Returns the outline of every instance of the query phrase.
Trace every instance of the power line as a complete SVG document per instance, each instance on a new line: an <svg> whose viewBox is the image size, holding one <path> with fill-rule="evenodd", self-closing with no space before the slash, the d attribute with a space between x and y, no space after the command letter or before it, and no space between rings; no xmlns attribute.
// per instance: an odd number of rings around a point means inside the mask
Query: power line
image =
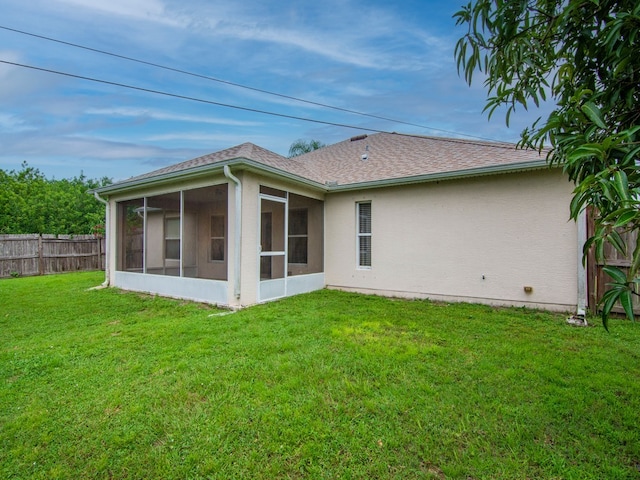
<svg viewBox="0 0 640 480"><path fill-rule="evenodd" d="M391 133L384 130L375 129L313 119L309 118L262 110L203 99L157 90L90 77L24 64L9 61L0 59L0 63L11 65L24 68L68 77L99 83L140 91L175 98L213 105L228 108L257 113L291 119L321 124L379 133Z"/></svg>
<svg viewBox="0 0 640 480"><path fill-rule="evenodd" d="M490 141L494 140L478 136L451 131L427 126L373 114L366 113L300 98L245 85L218 78L200 74L164 65L91 47L33 33L1 25L1 29L77 48L109 56L174 72L253 91L286 99L356 115L372 118L405 125L412 126L424 129L473 138ZM379 131L374 129L364 129L362 130Z"/></svg>

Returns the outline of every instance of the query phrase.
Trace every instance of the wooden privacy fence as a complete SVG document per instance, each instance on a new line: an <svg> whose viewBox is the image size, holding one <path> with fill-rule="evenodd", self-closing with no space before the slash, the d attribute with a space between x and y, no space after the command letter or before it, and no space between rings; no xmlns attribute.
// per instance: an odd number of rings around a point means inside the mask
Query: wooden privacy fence
<svg viewBox="0 0 640 480"><path fill-rule="evenodd" d="M103 236L85 235L42 235L34 234L10 235L2 234L0 238L0 278L15 276L26 276L75 271L104 269L105 261L105 240Z"/></svg>
<svg viewBox="0 0 640 480"><path fill-rule="evenodd" d="M638 231L632 231L630 232L620 232L627 249L624 255L619 252L609 244L605 244L604 251L604 261L597 261L592 248L587 258L588 297L589 307L593 312L597 311L598 303L602 297L612 279L604 272L603 267L606 265L618 267L626 274L631 266L632 255L638 241ZM640 295L633 295L632 298L634 314L640 315ZM588 236L593 235L595 228L593 218L589 214L587 225L587 230ZM618 313L625 313L620 303L616 303L612 311ZM640 290L636 284L633 289L640 294Z"/></svg>

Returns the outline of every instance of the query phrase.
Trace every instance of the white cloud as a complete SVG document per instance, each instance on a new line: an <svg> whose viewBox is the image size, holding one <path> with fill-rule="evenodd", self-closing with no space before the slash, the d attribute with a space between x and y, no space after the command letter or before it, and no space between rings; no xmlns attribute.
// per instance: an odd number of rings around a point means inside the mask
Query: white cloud
<svg viewBox="0 0 640 480"><path fill-rule="evenodd" d="M15 51L9 50L0 50L0 59L10 62L19 63L21 59L21 55ZM18 69L19 67L11 65L4 63L0 63L0 79L6 78L7 75L11 72Z"/></svg>
<svg viewBox="0 0 640 480"><path fill-rule="evenodd" d="M353 45L354 41L343 36L328 35L324 32L313 31L315 32L265 28L257 26L252 27L243 25L220 28L216 30L216 34L230 35L237 39L276 43L292 47L319 55L334 61L367 68L388 68L388 63L375 52L365 48L359 48L356 54L348 45Z"/></svg>
<svg viewBox="0 0 640 480"><path fill-rule="evenodd" d="M193 123L202 123L231 126L258 126L263 125L259 122L231 120L230 119L213 117L209 115L193 115L170 113L159 110L135 107L118 107L114 108L92 108L87 110L86 113L92 115L100 115L112 117L121 116L119 117L147 118L155 120L184 122Z"/></svg>
<svg viewBox="0 0 640 480"><path fill-rule="evenodd" d="M21 132L33 130L36 128L29 126L21 119L12 114L0 113L0 128L5 132Z"/></svg>
<svg viewBox="0 0 640 480"><path fill-rule="evenodd" d="M185 26L185 22L166 12L163 1L157 0L107 0L56 0L60 3L70 4L79 7L121 17L126 17L136 20L145 20L160 23L171 26Z"/></svg>
<svg viewBox="0 0 640 480"><path fill-rule="evenodd" d="M14 155L18 154L27 160L32 157L39 158L45 157L50 158L80 159L103 160L145 160L151 158L165 157L168 153L178 151L182 153L187 152L190 156L194 150L186 149L174 149L134 142L116 141L96 136L77 135L59 136L54 136L46 134L42 135L30 135L14 136L9 139L5 136L2 143L5 148L5 154Z"/></svg>
<svg viewBox="0 0 640 480"><path fill-rule="evenodd" d="M191 27L209 38L219 37L268 44L273 44L292 49L296 58L303 60L298 54L306 55L307 63L311 54L336 62L362 68L382 70L399 70L414 71L425 65L425 59L422 55L414 56L409 53L409 46L427 45L431 50L442 47L436 37L421 29L407 25L406 20L399 17L390 9L361 4L355 1L326 1L317 7L290 2L267 3L254 1L240 2L215 2L211 5L198 4L189 11L184 6L181 15L192 18Z"/></svg>
<svg viewBox="0 0 640 480"><path fill-rule="evenodd" d="M188 133L174 133L154 135L145 137L145 141L154 142L176 141L205 143L212 144L228 144L233 145L243 143L247 141L246 135L238 134L234 135L203 132L190 132Z"/></svg>
<svg viewBox="0 0 640 480"><path fill-rule="evenodd" d="M56 84L61 80L53 78L45 73L37 72L18 66L4 63L0 63L0 98L3 108L7 108L10 106L24 106L26 101L32 99L33 92L39 92ZM22 54L9 50L0 50L0 59L10 62L17 63L25 63Z"/></svg>

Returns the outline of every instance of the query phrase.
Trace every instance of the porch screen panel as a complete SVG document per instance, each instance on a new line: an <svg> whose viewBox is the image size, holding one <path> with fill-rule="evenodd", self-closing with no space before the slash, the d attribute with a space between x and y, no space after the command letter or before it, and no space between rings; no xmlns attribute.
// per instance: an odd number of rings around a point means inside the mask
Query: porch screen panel
<svg viewBox="0 0 640 480"><path fill-rule="evenodd" d="M287 270L288 276L302 275L322 272L324 265L324 202L311 198L291 193L289 193Z"/></svg>
<svg viewBox="0 0 640 480"><path fill-rule="evenodd" d="M184 228L182 238L183 276L188 277L221 280L228 280L228 184L222 184L201 188L183 191L184 204L183 209L184 216L183 221Z"/></svg>
<svg viewBox="0 0 640 480"><path fill-rule="evenodd" d="M144 200L141 198L117 203L117 270L122 271L142 273L143 269L144 247L143 227L144 223L143 218Z"/></svg>
<svg viewBox="0 0 640 480"><path fill-rule="evenodd" d="M180 230L180 192L176 192L167 194L147 197L146 214L146 273L162 275L179 276L181 239Z"/></svg>
<svg viewBox="0 0 640 480"><path fill-rule="evenodd" d="M285 203L266 199L261 199L261 218L260 223L261 227L260 238L260 280L275 279L285 278Z"/></svg>

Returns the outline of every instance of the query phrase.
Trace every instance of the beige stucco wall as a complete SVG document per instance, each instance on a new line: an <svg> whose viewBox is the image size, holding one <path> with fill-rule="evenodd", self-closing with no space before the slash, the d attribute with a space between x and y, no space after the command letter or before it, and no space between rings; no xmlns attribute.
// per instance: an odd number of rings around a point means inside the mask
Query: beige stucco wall
<svg viewBox="0 0 640 480"><path fill-rule="evenodd" d="M234 300L235 305L249 305L257 302L257 276L258 254L257 246L258 230L258 203L259 183L254 176L245 172L234 173L242 183L242 206L241 271L241 296L240 301ZM235 211L235 190L230 183L230 210ZM233 223L233 227L235 230L235 214L230 214L230 219ZM231 222L228 231L233 232ZM230 237L230 246L233 242L233 237ZM229 272L234 275L232 267Z"/></svg>
<svg viewBox="0 0 640 480"><path fill-rule="evenodd" d="M326 204L326 232L325 272L327 286L379 294L512 305L523 305L559 310L574 309L577 303L577 229L575 223L569 220L569 204L572 187L559 171L542 170L523 173L499 175L327 195ZM357 201L372 201L372 269L356 269L356 206ZM532 287L531 293L526 293L524 287Z"/></svg>

